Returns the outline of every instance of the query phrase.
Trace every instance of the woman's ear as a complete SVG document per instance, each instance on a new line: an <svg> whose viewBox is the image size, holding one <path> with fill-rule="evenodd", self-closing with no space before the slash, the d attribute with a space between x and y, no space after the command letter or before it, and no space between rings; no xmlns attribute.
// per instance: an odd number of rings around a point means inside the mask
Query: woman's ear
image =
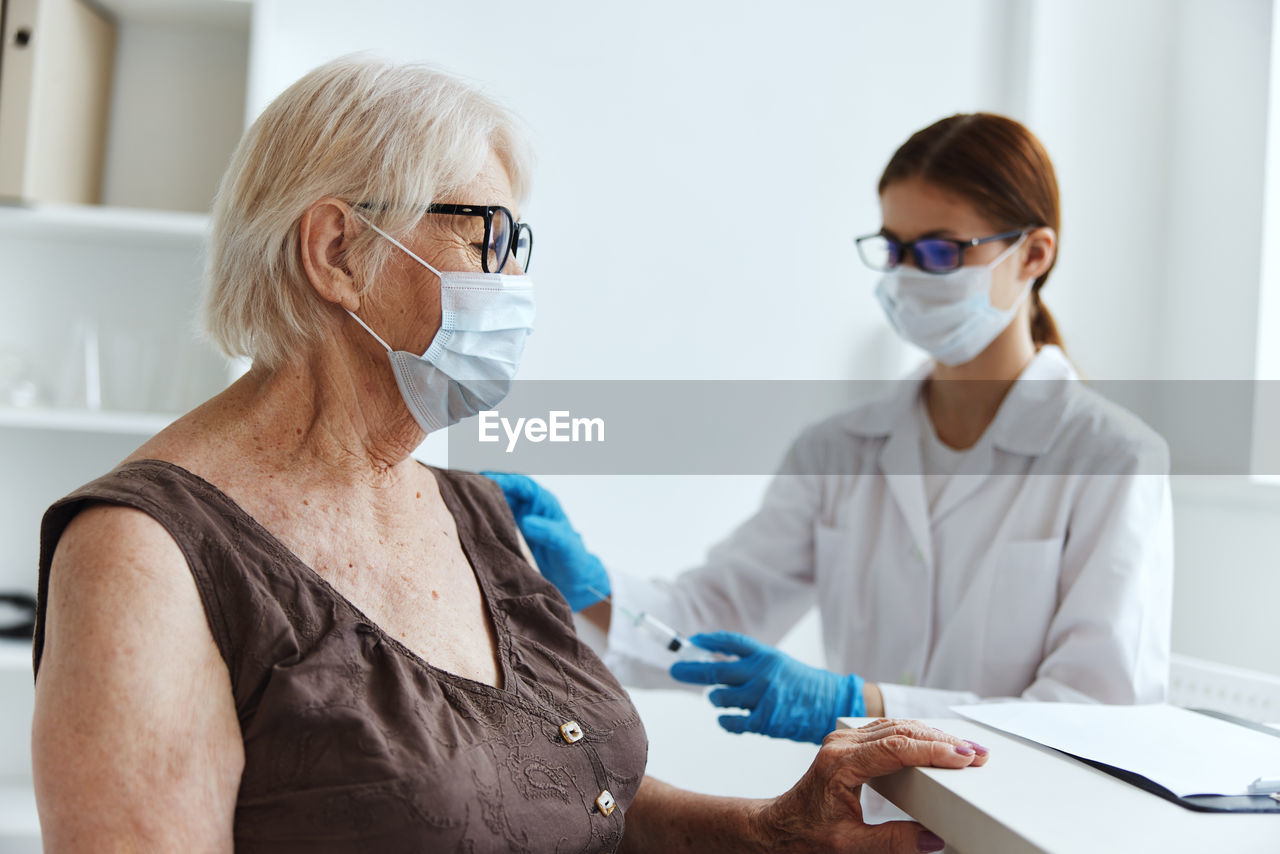
<svg viewBox="0 0 1280 854"><path fill-rule="evenodd" d="M1020 279L1024 281L1028 279L1036 279L1043 275L1050 269L1056 256L1056 246L1057 242L1055 230L1046 226L1034 229L1028 233L1024 253L1023 267Z"/></svg>
<svg viewBox="0 0 1280 854"><path fill-rule="evenodd" d="M300 246L303 265L310 283L323 300L356 312L360 304L355 281L347 262L348 253L357 228L356 217L348 204L336 198L326 197L311 205L304 213L300 221Z"/></svg>

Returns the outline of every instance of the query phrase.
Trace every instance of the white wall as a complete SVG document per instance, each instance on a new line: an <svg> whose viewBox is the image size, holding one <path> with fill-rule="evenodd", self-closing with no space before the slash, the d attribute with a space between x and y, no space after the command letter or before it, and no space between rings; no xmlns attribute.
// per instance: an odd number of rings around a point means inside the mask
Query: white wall
<svg viewBox="0 0 1280 854"><path fill-rule="evenodd" d="M1280 336L1274 333L1280 329L1280 242L1273 238L1265 241L1261 253L1262 281L1258 325L1258 378L1264 380L1280 380ZM1268 166L1262 182L1264 195L1263 227L1265 235L1274 236L1280 229L1280 15L1274 11L1280 4L1273 1L1273 11L1271 31L1272 50L1269 77L1270 82L1266 156Z"/></svg>
<svg viewBox="0 0 1280 854"><path fill-rule="evenodd" d="M659 0L641 5L578 2L435 4L366 0L357 15L337 0L257 0L248 102L251 115L297 76L326 59L355 50L436 63L474 79L524 116L539 155L532 197L522 211L537 231L538 330L528 349L523 379L828 378L894 377L915 357L888 334L849 239L880 225L873 186L889 154L911 132L948 113L990 108L1022 118L1042 137L1058 166L1064 204L1063 257L1045 296L1063 328L1072 357L1093 378L1248 377L1255 357L1263 143L1271 0L957 0L759 4ZM665 575L687 566L755 505L764 478L545 478L570 510L588 542L611 566ZM653 736L651 770L676 782L713 791L766 794L796 778L812 749L723 735L701 700L641 692L636 696ZM1265 506L1245 522L1211 500L1178 509L1179 580L1225 573L1238 583L1271 566L1262 543L1239 532L1240 554L1225 568L1214 561L1214 531L1275 518ZM1189 618L1174 629L1182 651L1233 659L1231 646L1208 643L1203 620ZM808 623L785 644L794 653L819 661L816 633Z"/></svg>
<svg viewBox="0 0 1280 854"><path fill-rule="evenodd" d="M1094 379L1247 379L1253 377L1261 238L1262 168L1267 117L1271 0L1035 0L1029 56L1030 94L1025 118L1053 155L1062 190L1063 219L1062 255L1045 296L1063 325L1069 350L1087 376Z"/></svg>
<svg viewBox="0 0 1280 854"><path fill-rule="evenodd" d="M524 215L535 225L540 324L527 352L522 378L836 378L893 375L899 364L878 346L884 326L871 294L874 277L857 262L850 238L879 227L874 182L892 150L909 132L946 113L990 106L983 90L987 2L741 4L732 2L618 4L552 3L422 4L375 0L333 26L344 4L327 0L266 0L257 6L250 102L259 106L305 70L332 56L367 47L396 58L427 60L471 77L515 109L528 122L538 156L536 182ZM916 47L906 56L894 44L908 31Z"/></svg>
<svg viewBox="0 0 1280 854"><path fill-rule="evenodd" d="M1091 379L1222 382L1276 377L1280 298L1276 299L1276 176L1280 155L1275 132L1280 68L1271 46L1280 42L1273 0L1035 0L1029 15L1027 120L1054 157L1063 193L1063 254L1045 296L1062 325L1071 356ZM1280 674L1280 657L1267 650L1266 625L1275 621L1257 610L1280 600L1280 571L1266 537L1280 514L1280 489L1238 477L1181 477L1175 485L1176 573L1173 643L1177 652ZM1273 421L1264 424L1255 442L1266 443L1280 419L1279 407ZM1264 232L1263 209L1267 183L1272 184L1270 224ZM1263 257L1271 258L1271 294L1263 291ZM1280 455L1273 446L1264 470L1280 474ZM1211 424L1199 440L1215 443Z"/></svg>
<svg viewBox="0 0 1280 854"><path fill-rule="evenodd" d="M1268 118L1273 96L1270 90L1272 0L1183 0L1173 18L1174 60L1170 74L1171 114L1166 134L1170 153L1165 176L1169 189L1163 235L1165 265L1152 296L1159 328L1158 349L1164 363L1155 374L1161 378L1245 380L1253 378L1259 341L1252 323L1258 312L1263 243L1263 176Z"/></svg>
<svg viewBox="0 0 1280 854"><path fill-rule="evenodd" d="M1157 326L1151 320L1164 237L1163 213L1167 201L1169 84L1173 47L1169 12L1179 0L1125 0L1121 2L1036 0L1029 42L1027 123L1039 135L1054 161L1059 178L1063 215L1061 255L1043 297L1061 325L1068 350L1087 377L1129 379L1154 377L1158 366Z"/></svg>
<svg viewBox="0 0 1280 854"><path fill-rule="evenodd" d="M1178 555L1175 583L1173 642L1175 651L1201 658L1280 675L1280 657L1275 644L1264 639L1277 625L1276 605L1280 602L1280 574L1277 570L1275 533L1280 511L1280 489L1242 489L1240 483L1221 479L1191 476L1175 479L1175 545Z"/></svg>

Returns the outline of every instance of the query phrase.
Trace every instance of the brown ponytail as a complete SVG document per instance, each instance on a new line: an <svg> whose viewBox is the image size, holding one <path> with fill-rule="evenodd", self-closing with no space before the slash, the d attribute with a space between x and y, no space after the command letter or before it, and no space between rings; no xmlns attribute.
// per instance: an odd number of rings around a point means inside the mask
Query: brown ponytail
<svg viewBox="0 0 1280 854"><path fill-rule="evenodd" d="M1032 294L1031 321L1031 334L1033 342L1037 345L1048 344L1056 346L1065 352L1065 347L1055 321L1049 311L1043 304L1040 297L1039 288L1045 277L1041 277L1033 286Z"/></svg>
<svg viewBox="0 0 1280 854"><path fill-rule="evenodd" d="M878 191L881 195L889 184L916 176L959 195L968 201L998 228L1049 227L1060 235L1059 191L1053 166L1042 144L1025 126L1007 117L989 113L958 114L939 121L913 134L893 155L879 180ZM1053 263L1032 285L1031 334L1035 345L1051 344L1065 349L1054 320L1042 301L1040 293L1053 267Z"/></svg>

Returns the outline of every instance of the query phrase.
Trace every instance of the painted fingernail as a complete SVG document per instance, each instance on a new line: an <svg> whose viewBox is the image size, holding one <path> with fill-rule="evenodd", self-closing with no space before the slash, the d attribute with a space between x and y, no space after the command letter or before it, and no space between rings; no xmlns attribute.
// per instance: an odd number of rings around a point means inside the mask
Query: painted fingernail
<svg viewBox="0 0 1280 854"><path fill-rule="evenodd" d="M917 851L922 852L937 852L942 850L945 846L945 841L933 833L927 830L920 833L917 840Z"/></svg>
<svg viewBox="0 0 1280 854"><path fill-rule="evenodd" d="M989 750L983 746L975 742L965 739L966 742L973 747L977 755L984 756L988 754Z"/></svg>
<svg viewBox="0 0 1280 854"><path fill-rule="evenodd" d="M972 756L975 752L974 748L967 744L955 745L955 751L960 754L966 756Z"/></svg>

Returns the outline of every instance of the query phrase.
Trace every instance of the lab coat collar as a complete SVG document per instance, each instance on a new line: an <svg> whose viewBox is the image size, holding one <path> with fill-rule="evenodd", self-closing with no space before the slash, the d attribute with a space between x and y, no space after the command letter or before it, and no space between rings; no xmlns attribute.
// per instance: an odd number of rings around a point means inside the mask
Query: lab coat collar
<svg viewBox="0 0 1280 854"><path fill-rule="evenodd" d="M1074 380L1079 378L1061 349L1053 345L1043 345L1022 373L1003 402L988 430L992 446L1011 453L1038 457L1050 449L1064 421ZM920 366L905 378L893 384L893 389L878 399L858 407L841 418L842 427L855 435L866 437L883 437L913 429L908 426L916 420L912 407L918 398L922 383L931 375L933 364L929 362Z"/></svg>

